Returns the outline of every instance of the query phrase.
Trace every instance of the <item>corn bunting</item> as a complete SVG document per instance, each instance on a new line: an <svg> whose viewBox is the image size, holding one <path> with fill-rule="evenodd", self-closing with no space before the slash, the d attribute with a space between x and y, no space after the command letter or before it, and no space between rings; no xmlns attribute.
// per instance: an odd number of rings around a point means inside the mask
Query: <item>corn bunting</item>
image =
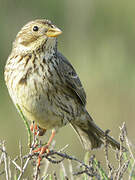
<svg viewBox="0 0 135 180"><path fill-rule="evenodd" d="M20 31L17 35L13 45L11 53L7 61L5 68L5 78L6 84L8 88L9 93L15 105L19 105L23 113L28 120L33 121L44 131L46 130L53 129L52 133L53 132L48 144L49 145L55 133L54 129L58 127L65 126L68 122L72 126L78 135L85 149L89 150L92 149L100 148L104 141L105 136L106 136L108 144L115 149L119 149L120 147L119 143L112 138L103 131L96 125L91 117L87 111L85 107L86 103L86 95L80 80L75 70L68 60L57 50L57 37L63 32L50 21L45 19L37 19L26 24Z"/></svg>

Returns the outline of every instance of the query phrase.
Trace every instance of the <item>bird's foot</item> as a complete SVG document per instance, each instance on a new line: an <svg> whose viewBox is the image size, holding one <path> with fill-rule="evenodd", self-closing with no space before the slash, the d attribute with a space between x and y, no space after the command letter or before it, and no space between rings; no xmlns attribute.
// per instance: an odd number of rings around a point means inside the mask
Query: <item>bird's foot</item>
<svg viewBox="0 0 135 180"><path fill-rule="evenodd" d="M49 153L49 147L55 135L55 130L52 130L52 133L47 144L44 146L33 151L33 153L37 153L38 152L39 153L37 167L41 166L40 165L40 163L42 159L42 155L45 153L49 154L47 153Z"/></svg>
<svg viewBox="0 0 135 180"><path fill-rule="evenodd" d="M49 154L47 153L49 153L49 148L48 144L44 146L33 151L33 153L35 153L39 152L38 160L37 165L38 168L40 165L40 163L42 159L42 155L45 153Z"/></svg>

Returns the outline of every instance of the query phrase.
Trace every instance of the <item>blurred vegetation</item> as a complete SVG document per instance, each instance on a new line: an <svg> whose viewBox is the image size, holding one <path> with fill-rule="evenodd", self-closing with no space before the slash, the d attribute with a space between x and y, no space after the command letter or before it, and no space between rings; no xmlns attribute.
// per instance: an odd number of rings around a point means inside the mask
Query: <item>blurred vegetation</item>
<svg viewBox="0 0 135 180"><path fill-rule="evenodd" d="M12 43L17 33L24 24L33 19L40 18L46 18L52 20L57 26L63 30L63 34L59 38L59 49L70 61L74 66L78 73L86 91L87 97L87 108L89 112L95 120L98 125L104 130L109 129L111 130L111 135L118 139L119 127L124 120L127 126L129 138L134 145L135 141L134 137L135 115L135 59L134 61L135 53L134 47L135 41L135 23L134 19L135 15L135 2L130 0L129 1L121 0L117 1L99 0L64 0L38 0L40 1L32 0L27 1L25 0L0 0L0 66L0 139L6 139L8 152L12 155L18 152L16 143L21 139L22 143L27 145L27 134L23 123L11 101L6 88L3 75L4 67L7 58L11 50ZM68 125L60 130L56 137L57 147L62 147L66 144L69 144L68 151L83 159L84 149L80 148L80 144L73 130ZM101 151L95 151L91 154L96 154L96 157L102 160Z"/></svg>
<svg viewBox="0 0 135 180"><path fill-rule="evenodd" d="M4 141L0 141L0 178L7 180L13 180L11 179L18 180L24 179L26 180L30 179L37 180L54 180L52 179L59 180L57 179L66 180L125 180L123 179L135 180L135 165L134 146L131 145L127 136L127 132L126 127L124 122L120 128L119 142L120 144L120 150L115 152L110 151L107 141L107 130L106 135L104 141L104 162L106 165L106 169L102 168L102 163L96 159L95 155L90 155L90 152L85 153L83 161L79 159L74 156L65 153L65 149L69 148L66 146L56 151L55 148L56 141L52 141L50 149L48 153L40 154L40 159L42 155L41 163L37 165L39 158L39 152L32 153L36 146L36 149L42 145L42 141L39 141L39 137L35 131L33 133L29 132L31 135L31 146L27 147L28 152L24 155L23 147L21 143L19 143L19 152L15 158L9 157ZM110 160L110 156L113 156L115 160L115 167ZM20 112L23 120L26 122L25 118L22 113L20 107L18 106ZM26 125L29 128L30 127Z"/></svg>

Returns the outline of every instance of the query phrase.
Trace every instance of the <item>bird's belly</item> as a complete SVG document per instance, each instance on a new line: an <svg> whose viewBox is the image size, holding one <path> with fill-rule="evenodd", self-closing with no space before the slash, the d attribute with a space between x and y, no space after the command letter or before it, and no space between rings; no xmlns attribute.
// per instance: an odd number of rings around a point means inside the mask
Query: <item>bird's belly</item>
<svg viewBox="0 0 135 180"><path fill-rule="evenodd" d="M56 109L53 104L52 106L51 104L48 100L46 96L42 96L41 98L37 97L32 98L32 102L28 97L26 106L22 106L24 114L28 120L34 121L41 127L46 129L50 129L55 127L58 126L62 126L61 116L56 111Z"/></svg>
<svg viewBox="0 0 135 180"><path fill-rule="evenodd" d="M68 122L66 118L60 109L59 110L53 100L53 98L51 99L50 100L47 93L48 93L44 88L44 94L42 91L38 91L38 94L36 90L32 91L32 87L30 92L28 87L28 89L23 89L23 92L22 90L18 99L18 104L19 104L24 115L27 119L31 121L35 121L41 128L50 129L61 126L65 125Z"/></svg>

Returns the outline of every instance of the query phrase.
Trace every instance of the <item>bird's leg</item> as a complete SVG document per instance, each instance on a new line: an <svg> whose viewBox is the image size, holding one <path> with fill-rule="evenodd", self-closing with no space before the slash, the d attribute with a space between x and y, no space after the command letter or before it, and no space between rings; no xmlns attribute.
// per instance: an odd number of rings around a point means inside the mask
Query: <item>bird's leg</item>
<svg viewBox="0 0 135 180"><path fill-rule="evenodd" d="M49 147L55 135L55 131L53 128L52 133L49 139L47 144L44 146L40 148L37 148L39 149L32 151L35 152L39 152L38 163L37 165L39 168L40 164L40 163L42 159L41 155L42 157L42 153L43 155L46 151L46 153L49 153Z"/></svg>
<svg viewBox="0 0 135 180"><path fill-rule="evenodd" d="M30 129L35 135L42 136L45 134L46 130L47 129L40 128L37 124L33 122L30 126Z"/></svg>
<svg viewBox="0 0 135 180"><path fill-rule="evenodd" d="M46 130L47 129L44 129L39 126L37 128L37 135L39 136L43 136L45 134Z"/></svg>
<svg viewBox="0 0 135 180"><path fill-rule="evenodd" d="M37 124L33 122L32 123L30 126L30 130L36 135L37 135L37 131L38 127L37 129Z"/></svg>

